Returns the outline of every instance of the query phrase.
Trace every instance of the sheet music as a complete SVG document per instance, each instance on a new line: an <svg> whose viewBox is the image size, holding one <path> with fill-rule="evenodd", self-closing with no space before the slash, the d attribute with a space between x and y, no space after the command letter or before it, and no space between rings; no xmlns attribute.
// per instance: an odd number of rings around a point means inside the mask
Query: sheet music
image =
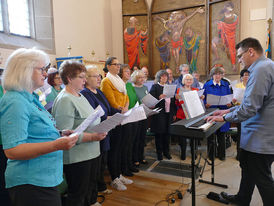
<svg viewBox="0 0 274 206"><path fill-rule="evenodd" d="M98 106L97 106L95 110L73 131L75 132L71 134L70 137L72 137L81 133L85 131L90 124L98 118L99 118L104 115L105 112L104 111L100 105Z"/></svg>
<svg viewBox="0 0 274 206"><path fill-rule="evenodd" d="M230 86L231 84L231 88L232 86L234 90L235 87L237 83L238 85L238 80L233 80L235 81L231 81Z"/></svg>
<svg viewBox="0 0 274 206"><path fill-rule="evenodd" d="M154 97L149 93L147 95L142 98L141 102L147 106L147 107L152 108L156 105L161 101L164 99L161 99L159 100Z"/></svg>
<svg viewBox="0 0 274 206"><path fill-rule="evenodd" d="M110 130L115 128L116 126L120 125L122 121L130 115L131 111L131 110L123 114L119 113L114 114L114 115L100 123L101 124L95 125L92 129L92 131L99 133L109 132Z"/></svg>
<svg viewBox="0 0 274 206"><path fill-rule="evenodd" d="M246 88L234 88L233 86L233 98L235 98L238 102L242 102L244 97L245 89Z"/></svg>
<svg viewBox="0 0 274 206"><path fill-rule="evenodd" d="M189 118L193 118L205 113L204 107L203 107L197 91L188 91L190 92L185 92L181 95L183 95L184 105L187 111Z"/></svg>
<svg viewBox="0 0 274 206"><path fill-rule="evenodd" d="M231 103L233 98L233 94L228 94L230 95L221 96L220 100L219 105L226 105Z"/></svg>
<svg viewBox="0 0 274 206"><path fill-rule="evenodd" d="M163 109L161 108L157 108L153 109L153 110L147 107L146 105L142 104L140 105L143 106L145 113L147 117L151 116L155 114L157 114Z"/></svg>
<svg viewBox="0 0 274 206"><path fill-rule="evenodd" d="M136 104L131 110L131 114L121 122L121 125L128 124L126 123L136 122L147 118L147 117L144 110L143 106L139 106L139 103L138 105Z"/></svg>
<svg viewBox="0 0 274 206"><path fill-rule="evenodd" d="M221 96L209 94L207 96L207 104L214 105L226 105L230 103L231 103L231 102L233 98L233 94L232 94Z"/></svg>
<svg viewBox="0 0 274 206"><path fill-rule="evenodd" d="M174 97L176 89L176 85L171 85L165 84L163 90L163 94L166 95L166 98L170 98Z"/></svg>

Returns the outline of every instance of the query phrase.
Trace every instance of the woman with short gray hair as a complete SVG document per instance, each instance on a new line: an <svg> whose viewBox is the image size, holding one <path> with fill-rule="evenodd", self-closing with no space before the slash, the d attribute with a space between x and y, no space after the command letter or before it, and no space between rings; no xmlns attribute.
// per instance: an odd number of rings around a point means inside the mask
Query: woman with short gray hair
<svg viewBox="0 0 274 206"><path fill-rule="evenodd" d="M193 76L190 74L186 74L183 76L182 83L183 86L177 88L175 98L176 98L175 103L177 107L176 120L178 121L186 118L186 115L182 107L183 104L184 106L184 102L181 95L183 92L194 91L198 91L198 89L193 87L192 87L194 80ZM178 137L178 141L181 148L181 160L185 160L186 158L186 149L187 143L186 139L183 135Z"/></svg>
<svg viewBox="0 0 274 206"><path fill-rule="evenodd" d="M171 123L174 118L175 120L176 109L174 101L174 98L164 98L166 97L163 93L163 89L165 84L167 84L168 78L168 73L164 70L160 70L156 73L155 78L155 83L152 87L149 93L157 99L165 99L161 101L154 107L157 107L163 109L157 114L153 116L152 115L151 127L151 131L155 133L155 143L156 147L157 157L158 161L163 159L163 155L168 159L172 158L169 152L170 137L169 136L169 128Z"/></svg>
<svg viewBox="0 0 274 206"><path fill-rule="evenodd" d="M222 75L224 74L224 68L220 67L213 67L210 71L210 78L214 78L213 77L214 74L218 74L218 73Z"/></svg>
<svg viewBox="0 0 274 206"><path fill-rule="evenodd" d="M231 94L231 90L229 86L229 82L225 81L221 78L224 73L224 68L222 67L216 66L212 68L210 72L211 80L207 81L204 85L204 93L205 97L204 101L206 108L212 108L227 109L232 106L230 105L232 104L222 105L211 105L207 103L207 95L210 94L218 96L222 96ZM225 160L226 156L225 151L226 150L225 133L226 132L230 129L230 124L231 123L227 122L216 132L217 136L217 140L218 144L217 149L218 156L220 160ZM213 151L212 147L213 143L213 137L209 137L208 140L208 150L210 154L209 153L210 158Z"/></svg>

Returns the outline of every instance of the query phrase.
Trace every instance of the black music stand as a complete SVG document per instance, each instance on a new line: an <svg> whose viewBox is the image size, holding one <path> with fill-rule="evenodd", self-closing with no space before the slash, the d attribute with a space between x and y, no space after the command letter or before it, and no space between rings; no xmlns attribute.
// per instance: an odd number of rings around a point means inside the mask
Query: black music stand
<svg viewBox="0 0 274 206"><path fill-rule="evenodd" d="M217 122L213 125L207 130L205 131L187 128L184 126L193 120L201 119L209 113L212 113L212 110L208 110L205 114L188 120L184 119L174 123L170 125L170 133L174 135L182 136L186 138L189 138L191 142L191 174L192 184L191 188L192 198L192 206L196 206L196 202L195 195L196 197L195 180L196 167L195 160L195 140L201 140L205 138L207 138L213 134L222 126L223 126L224 122ZM213 184L217 186L219 186L222 184L215 183L214 180L214 176L211 182L202 180L205 182L203 183ZM214 175L214 164L215 152L212 154L214 155L212 163L212 168L211 170L213 174ZM215 148L215 145L212 147Z"/></svg>
<svg viewBox="0 0 274 206"><path fill-rule="evenodd" d="M214 179L214 175L215 173L214 171L215 153L217 145L216 140L216 134L213 134L213 143L212 148L213 150L211 154L211 181L207 181L202 179L199 179L199 182L209 184L220 187L224 188L228 188L228 186L223 184L216 183ZM207 158L205 159L206 163L208 161Z"/></svg>

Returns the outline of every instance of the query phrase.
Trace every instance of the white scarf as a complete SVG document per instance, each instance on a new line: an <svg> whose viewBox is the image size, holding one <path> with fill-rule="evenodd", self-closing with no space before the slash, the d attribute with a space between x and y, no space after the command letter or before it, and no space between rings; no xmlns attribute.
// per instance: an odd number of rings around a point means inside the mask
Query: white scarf
<svg viewBox="0 0 274 206"><path fill-rule="evenodd" d="M126 87L124 82L118 75L114 75L109 72L108 72L106 76L109 79L116 89L122 93L127 94Z"/></svg>

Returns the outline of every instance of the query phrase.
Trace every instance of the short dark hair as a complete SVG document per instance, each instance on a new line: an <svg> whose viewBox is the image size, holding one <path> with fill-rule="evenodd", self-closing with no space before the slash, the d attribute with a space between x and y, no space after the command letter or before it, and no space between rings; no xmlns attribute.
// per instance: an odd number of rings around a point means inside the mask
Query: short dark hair
<svg viewBox="0 0 274 206"><path fill-rule="evenodd" d="M249 37L250 38L247 38L238 43L235 48L236 48L237 51L240 47L241 48L244 50L249 50L247 49L252 48L257 52L261 54L263 53L263 49L260 43L257 39Z"/></svg>
<svg viewBox="0 0 274 206"><path fill-rule="evenodd" d="M249 73L248 74L251 72L247 71L249 70L245 68L241 70L240 73L240 77L243 77L245 73Z"/></svg>
<svg viewBox="0 0 274 206"><path fill-rule="evenodd" d="M76 78L78 74L80 74L82 72L86 72L86 67L81 63L77 61L65 60L61 65L59 71L61 78L64 84L67 85L68 83L68 78Z"/></svg>
<svg viewBox="0 0 274 206"><path fill-rule="evenodd" d="M49 74L48 75L48 79L47 80L48 84L52 86L56 86L54 82L54 79L56 76L57 75L60 73L57 71Z"/></svg>
<svg viewBox="0 0 274 206"><path fill-rule="evenodd" d="M108 71L107 65L111 65L113 61L114 60L118 58L115 57L108 57L105 63L105 68L104 66L103 70L106 74Z"/></svg>
<svg viewBox="0 0 274 206"><path fill-rule="evenodd" d="M123 78L123 71L125 68L129 68L130 70L130 66L127 64L122 64L120 68L120 70L118 75L122 78Z"/></svg>

